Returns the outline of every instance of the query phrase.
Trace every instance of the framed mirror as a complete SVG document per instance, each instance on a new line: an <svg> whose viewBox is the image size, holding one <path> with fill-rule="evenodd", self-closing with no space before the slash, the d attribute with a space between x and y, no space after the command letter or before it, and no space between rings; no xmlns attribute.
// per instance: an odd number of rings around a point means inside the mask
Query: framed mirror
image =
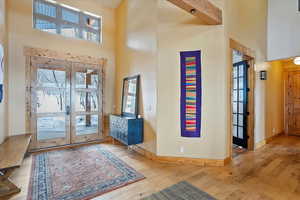
<svg viewBox="0 0 300 200"><path fill-rule="evenodd" d="M136 76L128 77L123 80L122 102L122 116L131 117L133 117L137 118L138 112L138 108L139 86L140 76L138 75Z"/></svg>

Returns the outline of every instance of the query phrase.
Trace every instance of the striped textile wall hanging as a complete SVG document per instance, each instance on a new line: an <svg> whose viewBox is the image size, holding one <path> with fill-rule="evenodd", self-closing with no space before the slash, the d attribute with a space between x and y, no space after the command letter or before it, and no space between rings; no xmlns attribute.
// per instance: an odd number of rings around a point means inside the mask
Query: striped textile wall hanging
<svg viewBox="0 0 300 200"><path fill-rule="evenodd" d="M201 94L202 90L201 81L201 51L186 51L180 53L181 61L181 137L200 137L201 125Z"/></svg>

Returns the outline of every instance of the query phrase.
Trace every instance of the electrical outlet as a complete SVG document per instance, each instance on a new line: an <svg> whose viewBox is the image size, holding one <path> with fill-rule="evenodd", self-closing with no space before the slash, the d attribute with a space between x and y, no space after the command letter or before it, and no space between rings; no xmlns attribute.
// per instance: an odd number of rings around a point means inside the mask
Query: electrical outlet
<svg viewBox="0 0 300 200"><path fill-rule="evenodd" d="M276 131L276 129L274 127L272 130L272 133L275 133Z"/></svg>
<svg viewBox="0 0 300 200"><path fill-rule="evenodd" d="M182 145L180 148L180 153L184 153L184 147Z"/></svg>

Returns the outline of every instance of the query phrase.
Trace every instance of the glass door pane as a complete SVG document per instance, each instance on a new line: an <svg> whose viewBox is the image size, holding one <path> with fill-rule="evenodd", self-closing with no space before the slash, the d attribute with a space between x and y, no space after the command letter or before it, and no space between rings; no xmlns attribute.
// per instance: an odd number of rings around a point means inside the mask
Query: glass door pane
<svg viewBox="0 0 300 200"><path fill-rule="evenodd" d="M89 112L94 111L98 111L98 96L97 92L77 91L79 90L76 91L75 102L75 109L76 111Z"/></svg>
<svg viewBox="0 0 300 200"><path fill-rule="evenodd" d="M248 112L247 112L248 90L248 76L247 72L248 66L247 61L243 61L233 65L232 82L233 83L232 88L232 99L233 127L233 140L234 144L247 148L247 118Z"/></svg>
<svg viewBox="0 0 300 200"><path fill-rule="evenodd" d="M100 69L96 66L89 66L78 64L76 64L73 68L72 76L73 74L72 82L74 83L72 87L73 107L74 111L72 115L72 124L74 124L72 131L72 143L85 142L100 139L102 130L102 116L101 103L101 97L100 92L102 87Z"/></svg>
<svg viewBox="0 0 300 200"><path fill-rule="evenodd" d="M66 136L66 120L64 116L60 116L56 117L38 117L37 120L37 140L46 140L58 138L65 138Z"/></svg>
<svg viewBox="0 0 300 200"><path fill-rule="evenodd" d="M98 120L98 115L80 115L76 116L76 135L87 135L97 133L99 132L98 126L99 118Z"/></svg>
<svg viewBox="0 0 300 200"><path fill-rule="evenodd" d="M32 123L34 135L34 139L36 148L43 148L68 144L70 143L70 118L69 114L70 102L70 64L66 62L38 58L38 60L33 60L32 67L32 89L31 93L32 97Z"/></svg>

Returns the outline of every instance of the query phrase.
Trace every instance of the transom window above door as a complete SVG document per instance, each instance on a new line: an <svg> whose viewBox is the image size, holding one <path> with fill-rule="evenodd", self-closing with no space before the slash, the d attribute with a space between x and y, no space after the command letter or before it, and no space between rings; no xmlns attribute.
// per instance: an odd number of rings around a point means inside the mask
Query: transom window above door
<svg viewBox="0 0 300 200"><path fill-rule="evenodd" d="M58 34L63 36L81 39L95 42L100 43L101 41L101 17L91 13L79 10L79 9L59 3L53 0L33 0L33 24L34 28L40 30L51 33Z"/></svg>

